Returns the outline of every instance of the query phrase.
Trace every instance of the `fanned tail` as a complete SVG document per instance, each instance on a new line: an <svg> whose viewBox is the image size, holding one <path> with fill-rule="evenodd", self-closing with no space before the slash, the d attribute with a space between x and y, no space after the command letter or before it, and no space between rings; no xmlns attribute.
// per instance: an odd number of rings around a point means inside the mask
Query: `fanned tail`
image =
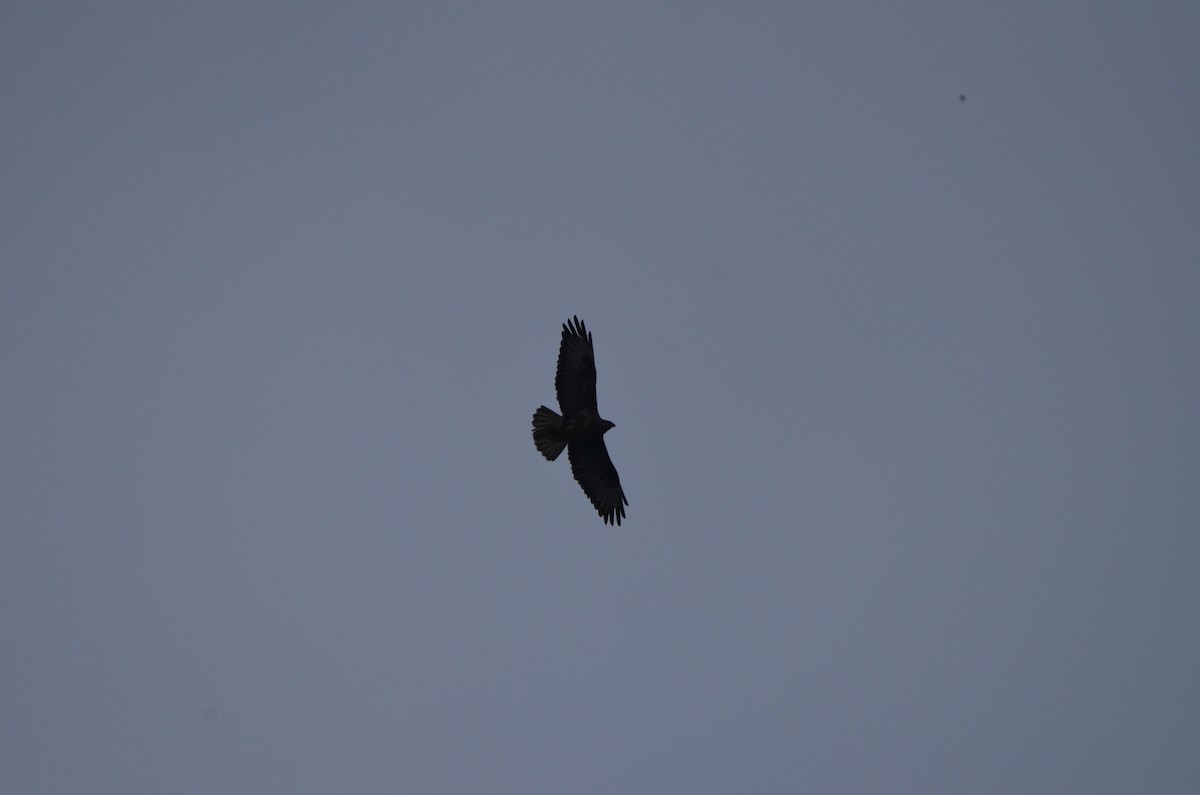
<svg viewBox="0 0 1200 795"><path fill-rule="evenodd" d="M568 442L559 434L562 418L558 414L543 405L533 414L532 426L533 440L538 451L549 461L554 461L562 452Z"/></svg>

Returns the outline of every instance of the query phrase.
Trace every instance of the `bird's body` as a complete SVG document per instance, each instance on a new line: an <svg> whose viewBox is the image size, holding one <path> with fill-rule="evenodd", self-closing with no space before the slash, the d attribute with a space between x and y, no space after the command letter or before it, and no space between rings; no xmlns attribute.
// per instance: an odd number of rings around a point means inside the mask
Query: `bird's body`
<svg viewBox="0 0 1200 795"><path fill-rule="evenodd" d="M603 440L604 434L615 425L599 416L595 391L596 375L591 335L575 316L563 326L555 385L562 416L542 405L533 415L533 437L536 448L547 460L554 461L566 448L573 475L605 523L620 525L628 503Z"/></svg>
<svg viewBox="0 0 1200 795"><path fill-rule="evenodd" d="M564 417L560 425L559 432L568 442L582 440L595 435L601 435L616 425L587 411L582 411L571 417Z"/></svg>

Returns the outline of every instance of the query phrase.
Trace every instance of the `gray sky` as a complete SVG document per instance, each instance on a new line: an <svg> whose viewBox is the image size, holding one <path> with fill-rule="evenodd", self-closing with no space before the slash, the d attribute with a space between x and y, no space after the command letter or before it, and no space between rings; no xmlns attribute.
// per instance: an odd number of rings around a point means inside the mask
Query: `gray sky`
<svg viewBox="0 0 1200 795"><path fill-rule="evenodd" d="M806 4L5 3L0 13L0 636L0 792L259 793L1195 792L1200 789L1200 106L1196 3ZM622 528L603 527L562 461L546 464L529 439L532 409L551 402L560 323L577 313L594 332L608 444L631 504Z"/></svg>

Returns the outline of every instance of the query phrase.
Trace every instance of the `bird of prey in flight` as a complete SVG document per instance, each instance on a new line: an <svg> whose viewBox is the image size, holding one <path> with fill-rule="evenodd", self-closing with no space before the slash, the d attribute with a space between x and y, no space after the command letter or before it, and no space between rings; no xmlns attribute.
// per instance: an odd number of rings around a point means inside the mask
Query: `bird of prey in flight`
<svg viewBox="0 0 1200 795"><path fill-rule="evenodd" d="M591 334L576 316L563 325L555 385L561 416L543 405L533 414L532 425L533 440L538 451L549 461L554 461L566 448L573 475L605 523L620 525L628 502L621 487L618 475L608 453L602 436L616 425L600 417L597 406L594 354Z"/></svg>

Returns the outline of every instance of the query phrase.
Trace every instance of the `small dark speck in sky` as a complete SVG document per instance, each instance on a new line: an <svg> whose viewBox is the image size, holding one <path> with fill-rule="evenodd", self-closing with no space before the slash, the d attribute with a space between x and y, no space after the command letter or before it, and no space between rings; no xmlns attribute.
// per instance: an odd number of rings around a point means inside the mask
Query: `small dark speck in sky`
<svg viewBox="0 0 1200 795"><path fill-rule="evenodd" d="M965 94L960 94L959 97L959 101L961 102L965 102L967 98Z"/></svg>

